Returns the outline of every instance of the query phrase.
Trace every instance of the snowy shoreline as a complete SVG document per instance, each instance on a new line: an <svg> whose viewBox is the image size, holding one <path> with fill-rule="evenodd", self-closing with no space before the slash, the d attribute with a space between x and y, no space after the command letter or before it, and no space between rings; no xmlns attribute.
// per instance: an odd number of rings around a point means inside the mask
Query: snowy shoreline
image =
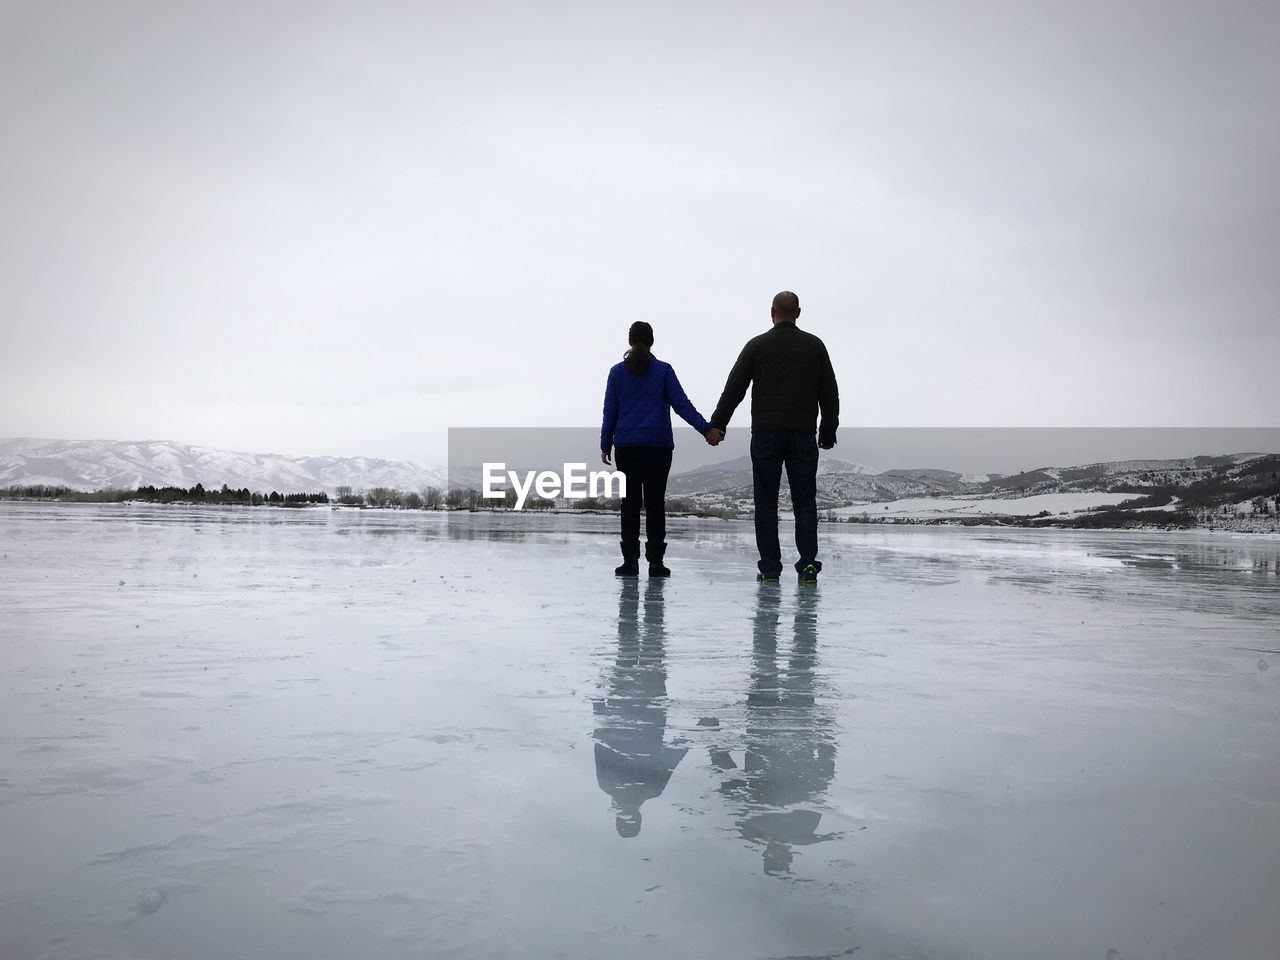
<svg viewBox="0 0 1280 960"><path fill-rule="evenodd" d="M1042 518L1004 513L955 515L928 517L896 515L887 517L869 516L867 520L853 519L858 514L840 513L835 520L820 510L819 521L824 527L844 527L976 528L1015 531L1096 532L1100 533L1226 536L1265 540L1280 539L1280 522L1269 529L1233 529L1224 525L1181 527L1137 524L1123 527L1080 527L1056 521L1057 517L1044 518L1040 523L1023 522ZM159 502L139 501L106 502L53 500L30 498L7 498L0 503L62 507L173 508L216 512L226 510L241 511L276 510L288 513L336 512L341 513L370 513L389 516L418 515L447 518L474 515L494 517L618 517L616 512L605 510L553 509L533 511L517 511L498 509L424 509L326 504L310 504L284 507L277 504L215 504L186 501ZM668 520L751 524L752 516L723 516L693 511L667 513ZM780 523L794 523L790 513L780 513Z"/></svg>

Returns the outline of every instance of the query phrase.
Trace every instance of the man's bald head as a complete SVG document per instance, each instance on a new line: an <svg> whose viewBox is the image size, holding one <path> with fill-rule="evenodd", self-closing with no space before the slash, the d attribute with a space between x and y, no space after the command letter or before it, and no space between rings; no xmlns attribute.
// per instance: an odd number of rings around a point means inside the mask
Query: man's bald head
<svg viewBox="0 0 1280 960"><path fill-rule="evenodd" d="M771 316L775 323L786 323L793 322L799 317L801 310L798 297L793 291L781 291L773 299L771 310Z"/></svg>

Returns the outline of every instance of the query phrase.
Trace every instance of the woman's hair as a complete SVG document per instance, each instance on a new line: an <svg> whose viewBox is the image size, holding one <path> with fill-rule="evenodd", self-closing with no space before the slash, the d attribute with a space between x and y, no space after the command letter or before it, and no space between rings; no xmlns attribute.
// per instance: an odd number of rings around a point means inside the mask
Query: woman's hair
<svg viewBox="0 0 1280 960"><path fill-rule="evenodd" d="M652 357L651 348L654 341L653 329L649 323L642 321L635 321L629 329L628 339L631 349L625 352L623 358L629 371L636 375L642 374L648 367Z"/></svg>

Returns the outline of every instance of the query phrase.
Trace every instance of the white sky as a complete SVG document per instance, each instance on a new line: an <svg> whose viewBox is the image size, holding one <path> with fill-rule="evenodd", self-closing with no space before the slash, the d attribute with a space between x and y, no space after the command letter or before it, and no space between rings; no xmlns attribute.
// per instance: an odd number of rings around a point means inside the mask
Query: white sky
<svg viewBox="0 0 1280 960"><path fill-rule="evenodd" d="M784 287L800 293L804 326L826 339L840 380L845 423L863 426L1275 426L1280 304L1280 9L1270 3L464 3L3 3L0 7L0 382L0 435L172 439L233 449L443 460L446 426L596 425L606 369L621 356L629 323L647 318L695 403L708 415L742 341L765 328L770 297Z"/></svg>

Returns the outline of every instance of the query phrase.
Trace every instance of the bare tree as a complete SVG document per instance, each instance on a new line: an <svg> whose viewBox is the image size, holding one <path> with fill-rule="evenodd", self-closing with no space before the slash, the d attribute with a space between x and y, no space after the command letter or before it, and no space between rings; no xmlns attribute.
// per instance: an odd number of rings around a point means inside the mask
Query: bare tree
<svg viewBox="0 0 1280 960"><path fill-rule="evenodd" d="M366 492L365 497L369 505L375 507L401 507L403 494L396 488L375 487Z"/></svg>

